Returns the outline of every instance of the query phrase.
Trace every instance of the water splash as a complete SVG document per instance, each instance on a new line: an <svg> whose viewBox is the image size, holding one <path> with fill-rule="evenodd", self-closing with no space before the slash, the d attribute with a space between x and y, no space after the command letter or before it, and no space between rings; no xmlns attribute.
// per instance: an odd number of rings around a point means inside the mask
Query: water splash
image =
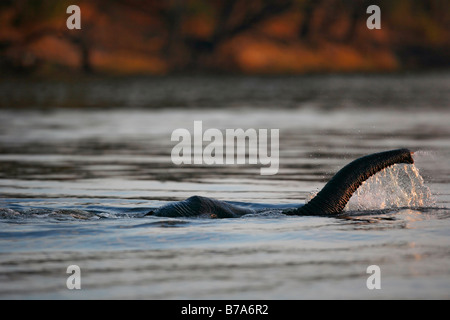
<svg viewBox="0 0 450 320"><path fill-rule="evenodd" d="M376 210L389 208L410 207L430 207L434 205L436 201L430 190L425 184L424 180L420 174L418 168L414 165L400 164L396 164L376 174L364 182L351 198L345 209L348 210Z"/></svg>
<svg viewBox="0 0 450 320"><path fill-rule="evenodd" d="M344 210L356 211L375 210L382 210L388 208L397 208L408 207L412 208L425 207L431 207L435 205L436 199L432 194L430 189L426 186L423 178L420 174L418 169L415 165L397 164L383 170L366 180L357 190L353 195ZM308 194L305 202L307 203L318 194L318 190Z"/></svg>

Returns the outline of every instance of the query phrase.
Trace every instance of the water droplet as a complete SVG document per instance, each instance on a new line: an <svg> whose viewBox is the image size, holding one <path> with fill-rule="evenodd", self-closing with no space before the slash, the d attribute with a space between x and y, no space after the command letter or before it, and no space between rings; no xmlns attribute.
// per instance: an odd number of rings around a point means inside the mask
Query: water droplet
<svg viewBox="0 0 450 320"><path fill-rule="evenodd" d="M427 207L435 205L435 199L430 190L426 185L416 165L397 164L386 169L378 173L365 181L352 197L346 207L346 210L375 210L388 208L409 207Z"/></svg>

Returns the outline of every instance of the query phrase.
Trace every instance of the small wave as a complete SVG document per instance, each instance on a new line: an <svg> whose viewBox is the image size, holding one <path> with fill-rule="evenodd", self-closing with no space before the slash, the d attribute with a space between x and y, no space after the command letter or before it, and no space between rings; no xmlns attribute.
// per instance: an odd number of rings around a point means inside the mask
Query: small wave
<svg viewBox="0 0 450 320"><path fill-rule="evenodd" d="M77 219L84 220L96 218L100 218L96 214L86 211L78 209L56 209L34 208L30 208L23 210L15 210L8 208L0 208L0 218L5 219L35 218L44 218L67 219Z"/></svg>
<svg viewBox="0 0 450 320"><path fill-rule="evenodd" d="M16 218L21 216L21 213L12 209L6 208L0 208L0 218L3 219L7 219Z"/></svg>
<svg viewBox="0 0 450 320"><path fill-rule="evenodd" d="M129 226L128 228L146 228L150 227L169 228L182 227L186 225L189 225L192 221L187 220L171 219L163 219L165 220L161 220L143 223ZM128 227L121 226L121 228L126 228Z"/></svg>
<svg viewBox="0 0 450 320"><path fill-rule="evenodd" d="M239 218L243 219L258 218L265 218L270 219L275 218L279 218L284 215L282 215L283 210L281 209L275 209L271 208L266 210L261 210L261 211L249 214L244 215L241 217Z"/></svg>
<svg viewBox="0 0 450 320"><path fill-rule="evenodd" d="M133 213L127 212L123 212L124 210L116 209L106 210L84 210L84 208L30 208L21 207L17 208L0 208L0 219L40 219L44 218L60 220L66 220L70 219L79 220L113 219L128 218L137 218L142 217L146 214L141 210Z"/></svg>

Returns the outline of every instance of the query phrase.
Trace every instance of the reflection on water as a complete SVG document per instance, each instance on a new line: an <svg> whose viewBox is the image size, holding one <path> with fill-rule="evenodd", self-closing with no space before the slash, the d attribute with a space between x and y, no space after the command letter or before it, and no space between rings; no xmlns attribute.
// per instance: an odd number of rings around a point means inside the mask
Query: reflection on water
<svg viewBox="0 0 450 320"><path fill-rule="evenodd" d="M415 76L340 76L216 78L164 78L116 80L90 79L86 83L26 82L0 82L0 103L10 108L0 110L0 298L236 298L294 299L299 298L449 298L449 266L450 195L449 182L450 131L449 84L447 73ZM266 203L290 206L304 202L347 162L366 154L401 147L415 149L415 166L395 166L368 180L350 202L345 213L336 217L287 217L277 209L236 219L174 219L144 216L147 212L170 201L183 199L196 194L231 201L244 201L258 209ZM170 156L172 148L171 133L178 128L192 129L195 120L202 120L204 128L280 129L280 169L276 176L260 176L259 165L173 165ZM66 269L69 264L79 264L83 275L81 292L72 292L65 287ZM366 288L366 267L374 263L382 269L382 290L375 292Z"/></svg>
<svg viewBox="0 0 450 320"><path fill-rule="evenodd" d="M34 107L45 108L62 107L77 108L82 107L154 108L188 108L257 107L280 108L312 107L328 110L351 107L366 108L407 108L417 110L425 108L445 109L449 106L448 85L448 73L383 75L341 75L277 76L256 77L248 76L194 77L190 76L126 78L106 79L88 78L77 81L62 82L54 81L0 81L0 107Z"/></svg>

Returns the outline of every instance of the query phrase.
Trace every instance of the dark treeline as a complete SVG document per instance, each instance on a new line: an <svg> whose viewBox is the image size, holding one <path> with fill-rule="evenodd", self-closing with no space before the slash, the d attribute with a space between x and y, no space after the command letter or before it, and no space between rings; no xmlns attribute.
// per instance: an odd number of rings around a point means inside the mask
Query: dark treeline
<svg viewBox="0 0 450 320"><path fill-rule="evenodd" d="M55 1L51 0L5 0L0 3L0 66L4 72L19 73L48 73L71 70L87 73L137 73L154 74L197 71L206 72L291 73L322 71L395 71L404 69L448 66L450 42L449 1L445 0L265 0L246 1L230 0L148 0ZM74 3L81 8L81 30L68 30L66 26L66 8ZM381 8L381 30L369 30L365 24L368 18L367 7L375 4Z"/></svg>

